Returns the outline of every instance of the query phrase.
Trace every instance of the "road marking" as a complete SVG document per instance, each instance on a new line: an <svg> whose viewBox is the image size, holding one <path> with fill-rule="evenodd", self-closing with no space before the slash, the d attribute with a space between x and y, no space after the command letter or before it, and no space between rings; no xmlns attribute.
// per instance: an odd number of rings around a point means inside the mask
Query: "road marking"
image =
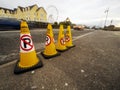
<svg viewBox="0 0 120 90"><path fill-rule="evenodd" d="M73 41L75 41L79 39L88 35L92 34L94 32L90 32L90 33L85 34L74 38ZM13 60L15 61L12 61L8 63L1 65L0 68L3 68L9 65L16 63L17 60ZM42 52L40 51L38 52L36 53L39 54Z"/></svg>
<svg viewBox="0 0 120 90"><path fill-rule="evenodd" d="M17 61L18 60L13 60L13 61L0 65L0 68L4 68L5 67L16 63ZM39 54L42 52L40 51L38 52L36 53Z"/></svg>
<svg viewBox="0 0 120 90"><path fill-rule="evenodd" d="M15 59L14 61L12 61L8 63L1 65L0 68L4 68L5 67L13 64L17 62Z"/></svg>
<svg viewBox="0 0 120 90"><path fill-rule="evenodd" d="M79 39L88 35L92 34L94 32L90 32L90 33L85 34L74 38L73 41L75 41Z"/></svg>
<svg viewBox="0 0 120 90"><path fill-rule="evenodd" d="M17 33L15 32L20 33L20 30L10 30L8 31L0 31L0 33L12 33L10 32L15 33L13 32ZM46 29L42 29L34 30L34 29L29 31L34 32L40 31L41 33L41 31L46 32ZM59 29L54 29L54 31L59 31Z"/></svg>
<svg viewBox="0 0 120 90"><path fill-rule="evenodd" d="M120 32L114 32L115 35L120 36Z"/></svg>
<svg viewBox="0 0 120 90"><path fill-rule="evenodd" d="M13 32L11 33L16 32L21 32L17 30L18 31L14 31L10 30L12 31L0 31L0 33L10 33Z"/></svg>

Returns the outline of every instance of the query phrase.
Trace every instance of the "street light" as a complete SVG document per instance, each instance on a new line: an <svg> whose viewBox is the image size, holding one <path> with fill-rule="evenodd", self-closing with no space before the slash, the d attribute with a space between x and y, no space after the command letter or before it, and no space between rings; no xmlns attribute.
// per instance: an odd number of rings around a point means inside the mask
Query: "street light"
<svg viewBox="0 0 120 90"><path fill-rule="evenodd" d="M106 11L105 9L106 16L104 25L104 29L106 27L106 23L108 15L109 9L109 7Z"/></svg>
<svg viewBox="0 0 120 90"><path fill-rule="evenodd" d="M110 25L112 25L113 21L112 19L110 22Z"/></svg>

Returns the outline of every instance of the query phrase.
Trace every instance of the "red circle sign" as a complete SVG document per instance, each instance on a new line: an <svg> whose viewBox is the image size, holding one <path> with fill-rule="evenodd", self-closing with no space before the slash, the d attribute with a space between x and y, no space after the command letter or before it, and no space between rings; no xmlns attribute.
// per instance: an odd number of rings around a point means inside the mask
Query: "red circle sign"
<svg viewBox="0 0 120 90"><path fill-rule="evenodd" d="M61 38L60 41L61 44L64 45L65 45L65 38Z"/></svg>
<svg viewBox="0 0 120 90"><path fill-rule="evenodd" d="M70 38L67 34L65 37L65 41L68 42L70 41Z"/></svg>
<svg viewBox="0 0 120 90"><path fill-rule="evenodd" d="M51 38L48 34L46 37L46 41L45 45L47 46L50 45L51 42Z"/></svg>
<svg viewBox="0 0 120 90"><path fill-rule="evenodd" d="M21 39L20 46L23 51L29 51L33 49L33 43L30 35L23 35L22 37L21 35L20 41Z"/></svg>

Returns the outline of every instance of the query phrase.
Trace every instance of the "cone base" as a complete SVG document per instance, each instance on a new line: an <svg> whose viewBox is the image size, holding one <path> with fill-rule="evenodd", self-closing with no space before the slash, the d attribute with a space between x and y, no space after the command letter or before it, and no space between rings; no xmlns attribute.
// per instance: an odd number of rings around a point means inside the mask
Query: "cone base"
<svg viewBox="0 0 120 90"><path fill-rule="evenodd" d="M31 67L27 68L22 68L18 66L19 61L18 60L14 70L14 74L18 74L25 73L25 72L33 70L39 68L43 66L42 62L40 61L35 65Z"/></svg>
<svg viewBox="0 0 120 90"><path fill-rule="evenodd" d="M44 52L41 52L41 54L45 59L49 59L53 57L59 56L60 54L58 51L56 54L52 55L45 55Z"/></svg>
<svg viewBox="0 0 120 90"><path fill-rule="evenodd" d="M75 45L71 45L73 46L67 46L68 49L75 47Z"/></svg>
<svg viewBox="0 0 120 90"><path fill-rule="evenodd" d="M65 49L56 49L57 51L62 52L67 51L69 49L67 48Z"/></svg>

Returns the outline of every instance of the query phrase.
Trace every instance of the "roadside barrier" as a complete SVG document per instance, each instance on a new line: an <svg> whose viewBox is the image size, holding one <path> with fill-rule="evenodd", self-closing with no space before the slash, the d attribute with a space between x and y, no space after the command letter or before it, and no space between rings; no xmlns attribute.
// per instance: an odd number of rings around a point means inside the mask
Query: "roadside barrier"
<svg viewBox="0 0 120 90"><path fill-rule="evenodd" d="M66 41L65 43L64 30L63 25L60 25L59 31L58 40L56 46L56 50L62 52L67 50L68 49L65 45Z"/></svg>
<svg viewBox="0 0 120 90"><path fill-rule="evenodd" d="M51 24L48 24L47 29L46 41L45 46L45 50L42 52L41 53L44 58L48 59L53 57L61 55L60 54L60 53L56 51L54 39L53 32Z"/></svg>
<svg viewBox="0 0 120 90"><path fill-rule="evenodd" d="M72 40L71 27L69 26L67 26L67 30L65 36L65 40L66 44L65 42L66 47L71 48L76 46L74 44L73 46Z"/></svg>
<svg viewBox="0 0 120 90"><path fill-rule="evenodd" d="M32 37L31 37L29 29L27 23L25 21L21 21L20 31L21 29L20 36L20 59L21 60L17 61L17 63L14 69L14 73L17 74L23 73L29 71L43 66L42 62L40 61L42 60L39 60L36 54L36 53L32 39Z"/></svg>

